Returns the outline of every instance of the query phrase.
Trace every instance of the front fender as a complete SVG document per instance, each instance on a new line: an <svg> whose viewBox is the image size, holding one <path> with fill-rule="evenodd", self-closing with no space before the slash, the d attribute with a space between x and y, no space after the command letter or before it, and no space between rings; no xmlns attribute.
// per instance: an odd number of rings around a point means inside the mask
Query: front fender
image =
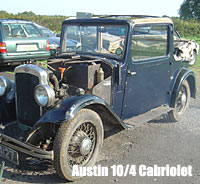
<svg viewBox="0 0 200 184"><path fill-rule="evenodd" d="M174 107L175 106L175 102L178 94L178 90L179 91L181 86L185 79L186 80L187 80L189 84L190 88L191 96L192 98L196 98L196 84L195 75L193 71L187 68L184 68L180 70L177 75L174 82L172 90L170 105L170 107Z"/></svg>
<svg viewBox="0 0 200 184"><path fill-rule="evenodd" d="M123 122L116 114L112 109L105 101L98 97L93 95L82 95L80 96L75 96L67 98L58 103L55 107L44 114L41 118L34 126L35 128L39 126L44 123L60 123L63 121L67 121L73 118L77 113L81 109L87 107L94 108L95 105L97 108L100 106L102 107L98 109L101 111L107 112L105 113L110 116L114 119L115 122L120 124L125 128L127 128L125 124ZM100 113L97 109L97 113L100 114L101 112Z"/></svg>
<svg viewBox="0 0 200 184"><path fill-rule="evenodd" d="M11 88L9 92L5 95L2 97L0 97L0 123L7 124L5 123L10 122L16 120L16 115L15 98L14 83L15 82L11 81Z"/></svg>

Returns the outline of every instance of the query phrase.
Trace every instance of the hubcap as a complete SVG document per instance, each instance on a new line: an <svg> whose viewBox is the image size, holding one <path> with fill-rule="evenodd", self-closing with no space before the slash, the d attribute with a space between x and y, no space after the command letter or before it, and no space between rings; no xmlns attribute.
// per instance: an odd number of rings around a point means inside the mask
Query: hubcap
<svg viewBox="0 0 200 184"><path fill-rule="evenodd" d="M84 138L84 139L81 144L80 148L80 152L83 156L87 155L90 151L92 145L92 141L88 138Z"/></svg>
<svg viewBox="0 0 200 184"><path fill-rule="evenodd" d="M183 93L181 98L182 104L185 104L187 99L186 95L187 94Z"/></svg>
<svg viewBox="0 0 200 184"><path fill-rule="evenodd" d="M182 113L185 109L187 101L187 94L186 90L184 86L182 86L181 91L180 89L176 104L176 109L178 113Z"/></svg>

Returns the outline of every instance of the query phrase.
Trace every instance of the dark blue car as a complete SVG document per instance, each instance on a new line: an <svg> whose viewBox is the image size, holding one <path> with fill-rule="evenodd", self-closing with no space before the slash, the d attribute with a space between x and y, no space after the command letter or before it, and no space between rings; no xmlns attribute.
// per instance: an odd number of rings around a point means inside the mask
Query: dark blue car
<svg viewBox="0 0 200 184"><path fill-rule="evenodd" d="M37 28L41 35L47 39L49 41L51 54L52 56L56 56L58 54L60 46L60 37L57 37L52 31L47 28L35 23L34 24ZM69 39L66 40L68 47L69 45L68 49L71 50L72 50L80 46L80 43L77 41Z"/></svg>
<svg viewBox="0 0 200 184"><path fill-rule="evenodd" d="M15 81L11 81L3 76L0 77L1 115L1 122L6 123L6 128L1 131L0 137L1 141L0 148L2 157L14 163L19 164L19 152L25 153L29 156L40 159L51 160L58 175L65 179L72 181L82 178L72 174L74 166L79 167L93 167L102 147L104 136L107 126L113 125L119 125L126 129L134 128L164 113L168 113L172 121L178 121L189 106L190 98L196 98L196 86L194 72L188 69L188 60L177 61L174 43L173 24L171 20L166 18L119 19L98 18L96 19L74 19L65 20L62 24L60 51L59 58L48 60L47 68L35 65L20 65L15 70ZM74 40L81 45L73 48L68 40ZM8 123L12 120L16 120L16 124ZM10 132L13 128L15 132ZM14 113L9 116L10 112Z"/></svg>

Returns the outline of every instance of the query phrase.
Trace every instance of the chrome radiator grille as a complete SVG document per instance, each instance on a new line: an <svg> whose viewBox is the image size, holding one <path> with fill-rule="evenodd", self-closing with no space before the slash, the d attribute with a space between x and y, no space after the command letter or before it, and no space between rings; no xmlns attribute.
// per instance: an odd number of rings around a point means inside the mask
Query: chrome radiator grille
<svg viewBox="0 0 200 184"><path fill-rule="evenodd" d="M15 76L16 92L17 102L16 100L17 112L18 121L28 126L31 126L35 124L40 117L41 111L40 106L37 105L34 99L34 88L39 84L39 80L38 77L35 76L30 74L24 73L17 73Z"/></svg>
<svg viewBox="0 0 200 184"><path fill-rule="evenodd" d="M48 73L42 68L38 66L30 64L31 65L19 65L21 66L15 68L15 92L16 106L17 118L19 122L25 125L29 126L33 126L45 112L45 108L41 108L35 101L34 96L34 88L39 84L48 84Z"/></svg>

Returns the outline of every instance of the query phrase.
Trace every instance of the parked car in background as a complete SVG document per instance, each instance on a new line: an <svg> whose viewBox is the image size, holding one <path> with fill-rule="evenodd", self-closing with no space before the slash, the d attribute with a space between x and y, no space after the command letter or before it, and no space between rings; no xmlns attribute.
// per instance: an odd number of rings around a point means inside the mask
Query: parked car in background
<svg viewBox="0 0 200 184"><path fill-rule="evenodd" d="M14 63L38 60L48 59L50 55L49 48L49 42L44 38L33 24L31 21L19 20L0 19L0 64Z"/></svg>
<svg viewBox="0 0 200 184"><path fill-rule="evenodd" d="M174 40L175 56L175 60L179 61L180 60L185 60L189 61L189 65L191 66L195 64L197 60L197 56L199 52L199 45L195 40L191 40L182 38L178 32L176 31L174 31Z"/></svg>
<svg viewBox="0 0 200 184"><path fill-rule="evenodd" d="M60 45L60 37L57 37L55 33L54 35L54 32L49 29L38 24L34 23L34 24L37 28L42 36L46 38L49 42L50 46L51 56L56 57L59 51ZM78 48L80 46L78 41L70 39L68 39L66 40L68 47L69 45L68 49L74 50L74 48Z"/></svg>

